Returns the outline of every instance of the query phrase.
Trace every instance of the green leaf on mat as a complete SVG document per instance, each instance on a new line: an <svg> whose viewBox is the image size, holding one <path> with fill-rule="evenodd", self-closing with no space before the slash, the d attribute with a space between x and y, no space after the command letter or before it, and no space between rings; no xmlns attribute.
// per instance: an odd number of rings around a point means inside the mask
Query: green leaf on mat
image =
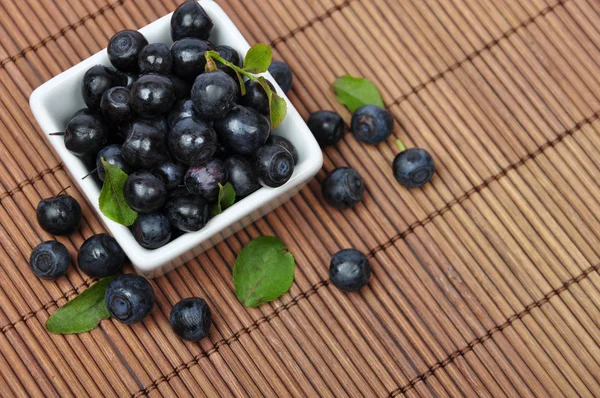
<svg viewBox="0 0 600 398"><path fill-rule="evenodd" d="M358 78L346 75L339 78L333 83L333 88L337 96L338 101L344 105L353 113L362 106L367 105L376 105L384 108L384 104L380 93L376 86L366 78L358 77Z"/></svg>
<svg viewBox="0 0 600 398"><path fill-rule="evenodd" d="M128 175L119 168L106 162L102 159L102 163L105 170L105 178L99 198L99 208L104 215L111 220L126 226L131 226L137 217L137 212L130 208L124 198L123 191L123 187L127 179Z"/></svg>
<svg viewBox="0 0 600 398"><path fill-rule="evenodd" d="M95 328L101 320L110 318L110 314L107 309L105 303L105 291L109 284L115 277L109 277L103 279L91 286L83 292L53 313L46 323L46 327L51 333L58 334L74 334L86 332Z"/></svg>
<svg viewBox="0 0 600 398"><path fill-rule="evenodd" d="M234 189L231 183L227 182L225 185L219 184L219 191L218 198L217 202L211 205L210 208L211 215L214 216L222 213L222 211L233 205L236 199L236 194Z"/></svg>
<svg viewBox="0 0 600 398"><path fill-rule="evenodd" d="M267 44L258 43L260 44L256 44L249 49L245 57L244 64L244 69L248 72L256 74L263 73L267 71L271 63L272 59L272 51L271 47Z"/></svg>
<svg viewBox="0 0 600 398"><path fill-rule="evenodd" d="M295 261L293 255L287 251L286 245L279 238L272 236L264 236L255 239L245 246L239 254L234 265L233 274L233 279L238 300L246 307L255 307L278 298L289 290L294 280Z"/></svg>

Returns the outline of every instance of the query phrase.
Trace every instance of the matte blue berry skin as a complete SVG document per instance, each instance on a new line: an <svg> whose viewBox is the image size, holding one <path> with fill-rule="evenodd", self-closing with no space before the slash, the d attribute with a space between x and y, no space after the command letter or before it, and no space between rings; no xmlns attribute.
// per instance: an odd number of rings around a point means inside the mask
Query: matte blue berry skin
<svg viewBox="0 0 600 398"><path fill-rule="evenodd" d="M291 88L293 80L293 74L290 68L286 63L281 61L276 60L271 63L269 67L269 71L279 86L280 86L284 93L287 93Z"/></svg>
<svg viewBox="0 0 600 398"><path fill-rule="evenodd" d="M338 113L331 111L317 111L310 115L307 123L309 128L315 137L321 147L336 145L343 137L346 131L346 126L344 121Z"/></svg>
<svg viewBox="0 0 600 398"><path fill-rule="evenodd" d="M65 246L61 243L57 241L46 241L35 247L32 252L29 260L29 264L32 270L39 278L47 280L55 280L65 275L70 265L70 256Z"/></svg>
<svg viewBox="0 0 600 398"><path fill-rule="evenodd" d="M408 188L418 188L430 181L434 174L435 170L435 164L433 159L429 153L425 150L420 148L409 148L396 156L393 162L393 172L396 179L400 184Z"/></svg>
<svg viewBox="0 0 600 398"><path fill-rule="evenodd" d="M371 267L368 258L362 253L355 249L345 249L333 255L330 264L329 277L332 284L342 291L351 292L357 291L367 284L370 278L371 272Z"/></svg>
<svg viewBox="0 0 600 398"><path fill-rule="evenodd" d="M108 286L105 293L106 307L113 318L122 323L130 325L142 321L153 310L155 303L155 298L152 286L146 279L141 276L132 274L126 274L116 277Z"/></svg>
<svg viewBox="0 0 600 398"><path fill-rule="evenodd" d="M184 299L177 303L173 308L170 315L170 324L174 332L182 339L190 341L198 341L208 336L208 331L212 321L211 311L206 301L200 298L194 297Z"/></svg>
<svg viewBox="0 0 600 398"><path fill-rule="evenodd" d="M347 209L353 207L361 201L364 195L365 189L364 182L361 176L354 169L347 167L341 167L335 169L328 174L322 184L322 193L325 200L328 204L340 210Z"/></svg>
<svg viewBox="0 0 600 398"><path fill-rule="evenodd" d="M388 110L374 105L367 105L358 109L353 115L351 123L352 132L358 140L370 144L378 144L386 140L390 135L393 129L393 119Z"/></svg>

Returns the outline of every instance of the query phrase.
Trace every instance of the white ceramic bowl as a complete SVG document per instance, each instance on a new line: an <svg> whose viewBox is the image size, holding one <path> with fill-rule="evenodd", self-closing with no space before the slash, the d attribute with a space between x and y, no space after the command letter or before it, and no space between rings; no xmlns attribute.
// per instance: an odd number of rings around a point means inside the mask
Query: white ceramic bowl
<svg viewBox="0 0 600 398"><path fill-rule="evenodd" d="M47 136L51 132L63 131L72 115L79 109L85 107L81 94L81 82L86 70L97 64L110 65L105 49L57 76L36 89L31 95L30 106L37 121L72 176L100 216L106 226L122 247L139 273L147 277L158 276L184 263L276 208L294 195L318 172L322 165L322 154L318 144L302 118L277 86L277 92L287 100L288 111L285 121L273 132L290 140L298 151L299 159L292 177L284 186L277 188L262 188L234 205L215 217L200 231L183 235L159 249L147 250L138 244L129 229L104 217L97 206L101 187L91 178L81 179L89 172L82 161L68 151L61 136ZM229 45L244 55L250 47L248 43L224 11L212 0L201 0L201 4L213 20L215 27L210 39L212 43ZM150 43L157 42L171 44L170 29L171 13L140 29Z"/></svg>

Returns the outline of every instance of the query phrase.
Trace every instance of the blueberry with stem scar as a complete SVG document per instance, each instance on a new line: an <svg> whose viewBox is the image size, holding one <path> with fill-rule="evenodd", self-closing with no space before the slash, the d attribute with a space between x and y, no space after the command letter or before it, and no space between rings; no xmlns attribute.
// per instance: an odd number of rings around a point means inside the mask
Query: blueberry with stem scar
<svg viewBox="0 0 600 398"><path fill-rule="evenodd" d="M138 56L143 47L145 47L148 43L145 37L140 32L132 30L124 30L113 35L109 41L107 48L107 51L109 59L115 68L123 72L130 73L138 73Z"/></svg>
<svg viewBox="0 0 600 398"><path fill-rule="evenodd" d="M47 241L40 244L33 249L29 261L30 268L39 278L47 280L55 280L65 275L70 265L70 256L65 246L61 243L57 241Z"/></svg>
<svg viewBox="0 0 600 398"><path fill-rule="evenodd" d="M402 141L397 140L397 145L400 151L393 161L393 172L396 179L400 184L408 188L419 188L431 180L435 171L435 164L433 159L429 153L425 150L420 148L412 148L406 149Z"/></svg>
<svg viewBox="0 0 600 398"><path fill-rule="evenodd" d="M142 276L131 274L119 275L108 286L105 293L105 298L106 308L113 318L122 323L129 325L142 321L153 310L155 303L155 296L151 284Z"/></svg>
<svg viewBox="0 0 600 398"><path fill-rule="evenodd" d="M350 292L357 291L368 283L371 273L371 267L368 258L362 253L355 249L346 249L338 252L332 256L329 271L329 277L332 284L342 291Z"/></svg>
<svg viewBox="0 0 600 398"><path fill-rule="evenodd" d="M329 205L341 210L353 207L361 201L364 195L365 189L364 182L361 176L354 169L347 167L341 167L335 169L328 174L322 184L322 193L325 200Z"/></svg>
<svg viewBox="0 0 600 398"><path fill-rule="evenodd" d="M366 143L375 145L384 141L390 136L393 128L393 118L388 110L375 105L367 105L358 109L353 115L351 123L352 132L358 140Z"/></svg>

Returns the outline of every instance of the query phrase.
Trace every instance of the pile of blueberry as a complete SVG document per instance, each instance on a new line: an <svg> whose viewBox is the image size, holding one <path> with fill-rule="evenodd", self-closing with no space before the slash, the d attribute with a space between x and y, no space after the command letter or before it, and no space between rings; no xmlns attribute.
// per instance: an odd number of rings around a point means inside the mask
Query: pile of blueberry
<svg viewBox="0 0 600 398"><path fill-rule="evenodd" d="M122 274L110 282L105 293L105 300L108 311L114 319L125 324L133 324L141 321L153 310L155 303L154 291L150 283L142 276L131 274ZM91 236L83 243L78 252L77 263L80 270L85 274L94 278L101 278L117 275L127 261L126 255L115 239L108 234L102 233ZM81 223L82 213L79 203L71 195L62 194L40 201L36 210L36 217L41 228L54 235L69 235L77 231ZM175 305L171 313L171 325L176 334L184 339L197 340L207 336L211 320L211 312L206 302L200 298L187 298ZM40 279L55 280L65 275L70 267L71 257L65 246L56 240L41 243L33 249L29 262L30 268Z"/></svg>
<svg viewBox="0 0 600 398"><path fill-rule="evenodd" d="M207 50L214 50L231 63L241 66L243 60L235 49L224 45L215 47L208 40L213 29L213 22L197 2L185 2L177 8L171 19L171 35L174 42L170 48L164 43L149 43L139 31L127 30L116 33L110 40L107 48L108 56L114 68L97 65L86 71L82 84L82 94L87 108L78 111L67 124L64 139L66 148L74 154L95 164L98 178L104 182L105 172L101 159L129 174L123 190L125 202L139 214L131 229L140 246L150 249L159 248L181 234L201 230L210 218L209 205L217 201L220 187L228 182L233 186L237 199L242 199L262 187L278 187L286 183L292 175L298 155L292 144L284 138L271 134L269 99L261 85L255 81L246 81L246 95L242 96L235 70L220 63L217 71L205 72ZM274 62L271 69L284 89L290 89L291 73L285 64Z"/></svg>

